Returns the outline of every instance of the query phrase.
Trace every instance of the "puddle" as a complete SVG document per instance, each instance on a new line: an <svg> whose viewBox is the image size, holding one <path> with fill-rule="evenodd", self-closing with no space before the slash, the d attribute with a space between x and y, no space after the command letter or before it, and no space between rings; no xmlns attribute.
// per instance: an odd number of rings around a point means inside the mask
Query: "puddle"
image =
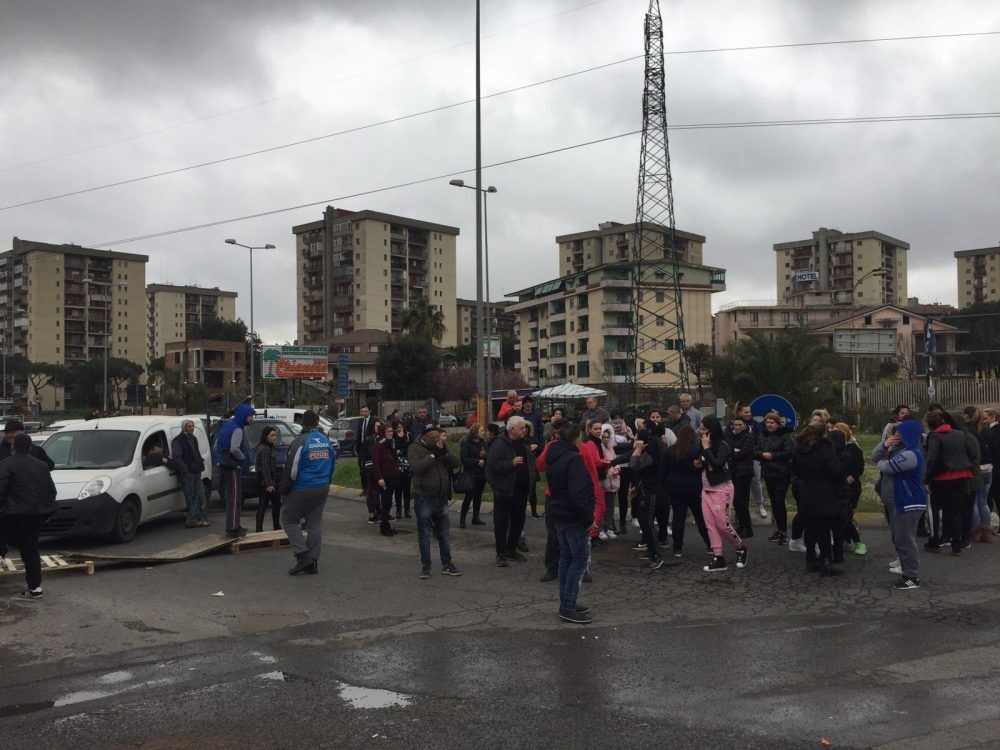
<svg viewBox="0 0 1000 750"><path fill-rule="evenodd" d="M250 654L257 658L261 662L265 664L272 664L276 663L277 659L276 657L264 654L260 652L255 651Z"/></svg>
<svg viewBox="0 0 1000 750"><path fill-rule="evenodd" d="M132 677L132 673L127 671L116 671L101 676L97 680L98 684L107 685L116 684L130 680Z"/></svg>
<svg viewBox="0 0 1000 750"><path fill-rule="evenodd" d="M113 695L111 692L93 691L79 691L70 693L57 699L53 702L53 706L57 707L95 700Z"/></svg>
<svg viewBox="0 0 1000 750"><path fill-rule="evenodd" d="M405 707L410 705L413 700L412 696L387 690L366 688L337 682L339 697L349 703L355 709L378 709L392 707Z"/></svg>
<svg viewBox="0 0 1000 750"><path fill-rule="evenodd" d="M52 701L44 701L35 703L15 704L4 706L0 706L0 718L5 718L13 716L31 713L49 708L54 705Z"/></svg>
<svg viewBox="0 0 1000 750"><path fill-rule="evenodd" d="M271 672L265 673L257 675L258 679L263 679L267 680L280 681L285 682L285 674L281 671L275 671Z"/></svg>

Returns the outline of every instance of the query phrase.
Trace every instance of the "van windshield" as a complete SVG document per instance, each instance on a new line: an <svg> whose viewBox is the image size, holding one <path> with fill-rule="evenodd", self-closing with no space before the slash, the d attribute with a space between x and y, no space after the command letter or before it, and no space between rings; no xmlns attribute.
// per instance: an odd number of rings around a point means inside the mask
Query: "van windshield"
<svg viewBox="0 0 1000 750"><path fill-rule="evenodd" d="M140 433L136 431L116 430L86 430L57 433L44 442L43 447L55 464L55 470L89 469L114 469L129 465L133 460Z"/></svg>

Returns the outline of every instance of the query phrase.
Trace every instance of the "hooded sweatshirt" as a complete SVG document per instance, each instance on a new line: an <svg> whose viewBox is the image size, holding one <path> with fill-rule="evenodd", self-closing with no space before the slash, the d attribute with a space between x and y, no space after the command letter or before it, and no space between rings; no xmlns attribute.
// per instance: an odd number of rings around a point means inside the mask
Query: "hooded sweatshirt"
<svg viewBox="0 0 1000 750"><path fill-rule="evenodd" d="M924 463L924 457L920 449L922 426L918 420L905 420L897 424L896 428L902 442L900 447L892 452L887 458L877 461L876 465L882 475L883 499L888 500L885 490L887 483L891 480L891 489L894 506L897 512L922 511L926 508L926 496L921 480Z"/></svg>
<svg viewBox="0 0 1000 750"><path fill-rule="evenodd" d="M244 433L244 429L248 417L256 413L252 406L241 401L235 408L233 417L221 426L216 438L213 455L216 464L229 468L239 468L244 471L248 464L250 452Z"/></svg>
<svg viewBox="0 0 1000 750"><path fill-rule="evenodd" d="M576 446L563 440L556 440L548 443L545 450L546 458L546 475L550 494L546 509L552 516L553 521L558 524L574 524L587 528L593 523L594 507L593 485Z"/></svg>

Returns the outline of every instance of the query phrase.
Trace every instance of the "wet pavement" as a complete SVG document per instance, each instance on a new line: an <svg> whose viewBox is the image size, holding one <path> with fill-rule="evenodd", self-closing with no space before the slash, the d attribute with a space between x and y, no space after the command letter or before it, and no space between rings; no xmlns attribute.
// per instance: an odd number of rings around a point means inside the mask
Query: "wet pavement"
<svg viewBox="0 0 1000 750"><path fill-rule="evenodd" d="M161 566L99 564L97 575L57 574L46 577L44 601L11 598L20 582L0 578L0 740L5 748L356 747L602 747L817 748L825 737L833 748L1000 748L1000 589L997 584L999 545L977 545L961 558L924 554L923 588L909 592L890 591L889 549L884 528L863 529L870 555L847 559L847 576L822 580L804 572L804 556L767 543L765 527L751 542L750 567L710 576L700 570L707 557L695 547L682 559L654 573L643 571L630 548L636 531L596 555L583 598L597 610L594 624L583 628L558 622L555 585L539 583L544 522L527 521L533 560L500 570L493 563L491 527L452 531L456 561L466 575L454 578L436 574L420 581L413 520L399 521L402 534L384 539L367 523L356 499L332 498L327 510L320 576L287 577L292 555L287 549L212 556ZM191 534L172 521L141 528L134 550L161 549L188 540ZM80 552L94 544L53 544Z"/></svg>

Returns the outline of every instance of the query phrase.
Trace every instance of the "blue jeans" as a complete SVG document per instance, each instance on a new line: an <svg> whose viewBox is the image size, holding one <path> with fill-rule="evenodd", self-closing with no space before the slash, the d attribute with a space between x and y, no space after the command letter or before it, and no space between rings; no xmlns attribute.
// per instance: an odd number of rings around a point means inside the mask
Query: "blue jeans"
<svg viewBox="0 0 1000 750"><path fill-rule="evenodd" d="M442 566L452 565L449 530L450 526L448 512L448 500L444 498L429 497L414 494L413 498L418 530L418 543L422 566L429 567L431 563L430 541L432 525L436 530Z"/></svg>
<svg viewBox="0 0 1000 750"><path fill-rule="evenodd" d="M204 486L200 475L190 473L180 474L180 476L187 507L186 523L190 525L205 520L207 507Z"/></svg>
<svg viewBox="0 0 1000 750"><path fill-rule="evenodd" d="M582 579L590 559L590 540L587 528L581 524L566 524L559 523L555 524L560 552L558 573L560 600L560 611L575 611L577 607L577 599Z"/></svg>
<svg viewBox="0 0 1000 750"><path fill-rule="evenodd" d="M984 472L981 474L982 480L982 484L975 494L975 498L972 513L972 528L974 528L991 525L991 519L988 498L992 482L992 472Z"/></svg>

